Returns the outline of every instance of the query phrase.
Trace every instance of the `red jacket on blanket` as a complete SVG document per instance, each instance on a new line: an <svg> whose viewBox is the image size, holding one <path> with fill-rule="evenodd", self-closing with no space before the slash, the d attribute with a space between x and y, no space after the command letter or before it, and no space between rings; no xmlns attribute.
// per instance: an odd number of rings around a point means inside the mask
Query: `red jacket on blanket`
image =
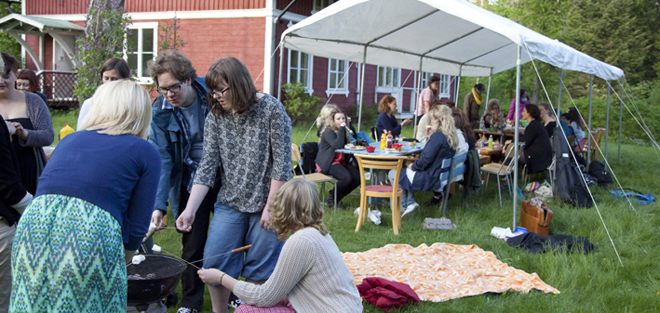
<svg viewBox="0 0 660 313"><path fill-rule="evenodd" d="M398 308L411 302L417 305L420 301L418 296L410 286L404 283L390 281L379 277L371 277L363 279L362 284L358 285L357 288L361 296L368 302L376 306L386 312L390 310Z"/></svg>

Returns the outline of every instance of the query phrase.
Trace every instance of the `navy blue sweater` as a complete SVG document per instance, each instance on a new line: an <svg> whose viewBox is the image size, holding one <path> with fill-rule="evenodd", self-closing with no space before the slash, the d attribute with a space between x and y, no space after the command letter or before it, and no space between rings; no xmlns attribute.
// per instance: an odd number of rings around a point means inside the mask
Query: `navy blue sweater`
<svg viewBox="0 0 660 313"><path fill-rule="evenodd" d="M124 247L129 250L137 250L148 229L153 208L160 172L160 154L148 141L132 135L121 135L115 136L100 134L95 131L86 131L82 130L69 135L59 142L39 179L38 186L35 197L48 194L56 194L68 196L87 201L109 212L122 226Z"/></svg>
<svg viewBox="0 0 660 313"><path fill-rule="evenodd" d="M391 117L384 113L380 113L378 117L376 125L378 137L377 140L380 140L380 136L381 136L384 130L392 132L393 137L399 136L401 132L401 125L399 125L395 116Z"/></svg>
<svg viewBox="0 0 660 313"><path fill-rule="evenodd" d="M402 169L399 179L400 187L409 191L429 191L438 189L441 186L440 175L443 171L441 168L443 160L454 156L455 150L450 147L448 143L447 138L442 132L439 131L432 134L421 153L418 160L413 163L410 167L415 173L414 180L411 184L405 174L405 169Z"/></svg>

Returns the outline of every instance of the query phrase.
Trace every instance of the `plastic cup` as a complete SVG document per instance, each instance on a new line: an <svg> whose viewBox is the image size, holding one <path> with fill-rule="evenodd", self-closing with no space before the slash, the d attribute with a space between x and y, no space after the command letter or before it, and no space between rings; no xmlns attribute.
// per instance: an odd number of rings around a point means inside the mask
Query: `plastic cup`
<svg viewBox="0 0 660 313"><path fill-rule="evenodd" d="M373 153L375 151L375 147L373 146L366 146L366 151L369 153Z"/></svg>

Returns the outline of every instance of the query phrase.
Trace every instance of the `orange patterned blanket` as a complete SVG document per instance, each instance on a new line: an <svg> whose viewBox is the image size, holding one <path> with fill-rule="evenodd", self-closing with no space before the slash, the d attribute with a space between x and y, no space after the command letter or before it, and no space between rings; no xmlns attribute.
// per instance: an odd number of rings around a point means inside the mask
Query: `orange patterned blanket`
<svg viewBox="0 0 660 313"><path fill-rule="evenodd" d="M401 282L410 285L423 301L440 302L461 297L478 295L489 292L501 293L510 290L527 293L533 288L548 293L560 294L558 290L543 282L536 273L529 274L521 270L516 269L498 260L493 253L482 249L475 245L456 245L444 243L436 243L429 247L425 243L414 249L411 245L393 244L359 253L343 253L344 261L355 278L354 283L359 285L365 277L381 277L389 280Z"/></svg>

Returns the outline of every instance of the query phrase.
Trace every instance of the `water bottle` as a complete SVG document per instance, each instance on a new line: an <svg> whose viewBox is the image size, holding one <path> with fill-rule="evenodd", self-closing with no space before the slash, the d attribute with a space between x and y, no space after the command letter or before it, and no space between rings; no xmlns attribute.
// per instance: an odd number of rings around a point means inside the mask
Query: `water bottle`
<svg viewBox="0 0 660 313"><path fill-rule="evenodd" d="M485 127L483 119L484 118L480 119L479 128L481 130L483 130Z"/></svg>

